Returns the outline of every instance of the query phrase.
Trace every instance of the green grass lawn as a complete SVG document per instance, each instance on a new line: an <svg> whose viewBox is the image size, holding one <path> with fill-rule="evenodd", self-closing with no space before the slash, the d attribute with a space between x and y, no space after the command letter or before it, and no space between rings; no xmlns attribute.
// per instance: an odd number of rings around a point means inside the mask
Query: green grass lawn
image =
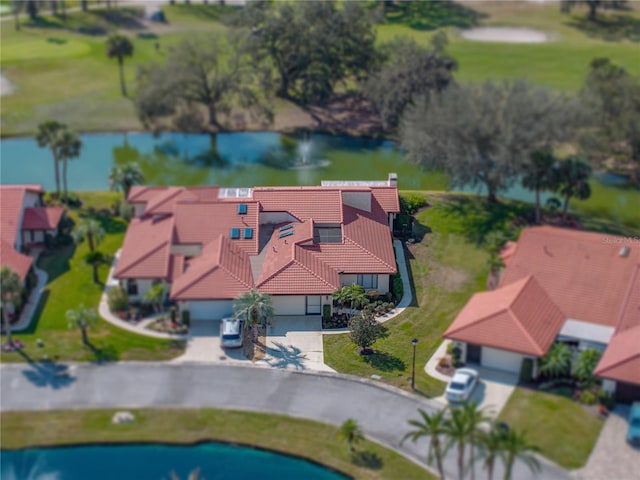
<svg viewBox="0 0 640 480"><path fill-rule="evenodd" d="M540 392L522 388L516 388L499 417L499 421L504 421L521 431L526 431L529 442L539 447L542 454L565 468L574 469L584 466L603 426L603 421L588 411L581 405L564 396Z"/></svg>
<svg viewBox="0 0 640 480"><path fill-rule="evenodd" d="M26 346L22 355L17 353L1 353L1 362L20 362L31 359L40 360L45 356L51 360L68 361L162 360L170 359L184 352L184 343L157 339L131 333L118 328L101 319L95 327L89 331L89 339L94 348L87 347L82 344L80 330L69 330L65 316L66 311L81 304L97 308L103 287L92 282L92 268L84 263L83 257L88 251L88 243L84 242L77 246L72 245L61 247L40 258L38 266L49 274L49 278L29 329L13 336L23 341ZM107 234L97 249L112 256L121 247L126 226L123 220L94 214L95 218L101 222ZM70 215L75 221L81 216L90 215L88 208L99 209L109 205L119 197L113 192L84 192L79 195L84 202L82 210L72 210ZM100 280L105 281L108 271L106 266L100 268ZM44 341L44 347L36 347L36 339Z"/></svg>
<svg viewBox="0 0 640 480"><path fill-rule="evenodd" d="M131 424L112 425L111 420L115 410L87 410L56 412L32 412L0 413L0 430L2 438L2 448L20 448L37 446L91 443L143 442L188 443L211 440L255 446L287 454L308 458L358 479L435 479L436 477L400 455L375 443L366 440L358 444L356 453L352 456L345 442L337 438L337 427L311 421L267 414L207 409L181 410L177 409L163 410L133 410L136 420Z"/></svg>

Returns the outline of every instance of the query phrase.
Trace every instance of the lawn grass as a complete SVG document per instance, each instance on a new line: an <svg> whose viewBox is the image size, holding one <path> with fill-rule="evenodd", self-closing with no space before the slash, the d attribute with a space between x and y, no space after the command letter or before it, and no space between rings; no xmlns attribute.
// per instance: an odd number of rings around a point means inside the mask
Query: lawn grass
<svg viewBox="0 0 640 480"><path fill-rule="evenodd" d="M590 413L581 405L567 397L517 387L499 416L498 420L506 422L520 431L526 431L529 442L539 447L542 454L567 469L574 469L584 466L599 435L603 424L603 420Z"/></svg>
<svg viewBox="0 0 640 480"><path fill-rule="evenodd" d="M92 268L84 262L83 257L88 251L87 242L76 245L69 245L57 248L49 254L40 257L38 267L46 271L49 277L30 327L24 332L15 333L13 337L21 339L26 347L21 353L2 353L0 357L1 362L18 362L46 358L56 361L104 361L127 360L165 360L173 358L184 351L184 343L147 337L122 330L101 319L95 327L89 330L89 339L93 348L82 345L80 330L69 330L65 316L66 311L83 304L97 309L103 286L92 282ZM104 216L98 213L90 214L89 207L97 210L110 206L120 195L112 192L83 192L78 195L83 201L83 209L71 210L69 215L76 221L82 216L92 216L102 224L107 234L97 249L112 256L121 247L127 224L121 219ZM104 282L108 272L107 266L100 268L100 281ZM45 342L43 347L36 346L37 338Z"/></svg>
<svg viewBox="0 0 640 480"><path fill-rule="evenodd" d="M169 24L155 25L153 31L137 29L122 19L108 17L117 9L92 8L89 12L69 12L67 23L48 15L35 26L24 26L16 32L9 21L0 33L1 48L0 62L3 72L18 88L14 94L3 97L2 120L2 136L33 134L41 121L55 118L80 131L142 130L142 126L136 116L131 100L120 95L117 62L106 58L104 42L109 34L119 30L129 36L134 44L134 56L125 60L125 75L130 92L134 89L137 66L163 60L167 47L180 41L187 34L202 32L224 32L227 28L220 20L235 7L181 3L164 7ZM571 15L561 14L557 5L528 2L472 2L467 6L485 15L480 24L523 26L541 29L552 34L555 41L537 45L471 42L459 37L457 16L450 21L437 20L450 37L448 52L459 61L457 77L460 81L502 80L523 77L535 83L559 89L576 91L581 87L592 58L605 56L634 74L640 74L640 64L637 60L637 44L630 41L609 41L588 35L571 24L582 18L583 12L578 9ZM412 28L403 20L388 22L378 26L379 43L399 35L407 35L426 45L436 30ZM288 125L297 118L309 121L306 115L301 115L290 102L278 101L275 106L276 120L274 125ZM640 20L640 9L634 6L629 16ZM161 48L156 51L156 41Z"/></svg>
<svg viewBox="0 0 640 480"><path fill-rule="evenodd" d="M358 479L436 479L433 475L396 453L368 440L358 443L355 461L345 442L337 439L337 428L322 423L276 415L209 409L180 410L176 409L157 410L142 409L132 411L137 419L131 424L112 425L111 420L115 410L76 410L72 411L0 413L0 428L2 439L2 448L8 449L41 446L92 443L149 442L177 443L182 444L213 440L254 446L313 460ZM369 466L358 465L358 458L369 458Z"/></svg>
<svg viewBox="0 0 640 480"><path fill-rule="evenodd" d="M416 388L418 392L427 396L437 396L443 393L445 384L425 374L422 368L441 342L443 333L473 293L483 289L488 271L486 264L488 256L479 239L469 237L467 227L463 223L468 217L457 214L466 196L442 195L426 195L432 207L421 211L416 216L416 232L422 240L408 246L407 255L414 288L414 302L400 315L385 324L391 334L386 338L378 341L374 346L376 353L368 357L361 357L347 334L323 336L325 363L340 372L368 377L374 374L380 375L385 382L408 390L412 369L412 339L417 337L416 362ZM506 222L509 215L505 215L502 221ZM479 222L486 222L484 216Z"/></svg>

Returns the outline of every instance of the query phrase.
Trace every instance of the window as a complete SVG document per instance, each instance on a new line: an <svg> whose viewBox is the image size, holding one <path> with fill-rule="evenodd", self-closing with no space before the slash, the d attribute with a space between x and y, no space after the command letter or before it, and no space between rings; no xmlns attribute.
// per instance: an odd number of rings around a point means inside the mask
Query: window
<svg viewBox="0 0 640 480"><path fill-rule="evenodd" d="M316 224L314 227L314 243L342 243L342 233L340 225L331 225Z"/></svg>
<svg viewBox="0 0 640 480"><path fill-rule="evenodd" d="M251 228L245 228L244 231L244 239L252 239L253 237L253 229Z"/></svg>
<svg viewBox="0 0 640 480"><path fill-rule="evenodd" d="M240 237L240 229L238 228L232 228L230 232L230 238L233 239L239 239Z"/></svg>
<svg viewBox="0 0 640 480"><path fill-rule="evenodd" d="M357 278L357 284L361 286L366 289L378 289L378 278L377 274L359 274Z"/></svg>
<svg viewBox="0 0 640 480"><path fill-rule="evenodd" d="M237 210L238 214L243 215L247 214L247 205L245 204L239 204L237 208Z"/></svg>
<svg viewBox="0 0 640 480"><path fill-rule="evenodd" d="M128 279L127 282L127 293L130 295L138 295L138 288L137 281L134 279Z"/></svg>
<svg viewBox="0 0 640 480"><path fill-rule="evenodd" d="M306 315L321 315L321 296L306 296Z"/></svg>

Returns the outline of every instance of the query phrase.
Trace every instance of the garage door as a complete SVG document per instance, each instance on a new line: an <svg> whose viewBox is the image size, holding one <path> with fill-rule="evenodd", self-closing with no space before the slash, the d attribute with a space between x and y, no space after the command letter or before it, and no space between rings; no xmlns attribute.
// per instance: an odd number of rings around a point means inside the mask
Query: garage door
<svg viewBox="0 0 640 480"><path fill-rule="evenodd" d="M482 347L481 364L487 367L511 372L515 373L519 373L523 356L519 354L487 347Z"/></svg>
<svg viewBox="0 0 640 480"><path fill-rule="evenodd" d="M190 311L191 319L196 320L210 320L221 319L232 315L233 311L233 300L203 301L193 301L193 300L189 302L190 304Z"/></svg>
<svg viewBox="0 0 640 480"><path fill-rule="evenodd" d="M297 296L275 295L272 298L272 304L275 315L306 315L306 296Z"/></svg>

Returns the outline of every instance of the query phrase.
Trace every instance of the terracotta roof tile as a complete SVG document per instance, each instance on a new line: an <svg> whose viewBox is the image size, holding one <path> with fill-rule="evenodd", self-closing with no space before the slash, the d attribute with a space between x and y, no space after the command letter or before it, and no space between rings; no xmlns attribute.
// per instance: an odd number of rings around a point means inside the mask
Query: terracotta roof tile
<svg viewBox="0 0 640 480"><path fill-rule="evenodd" d="M10 245L15 245L19 230L22 216L22 209L25 193L25 188L7 188L4 184L0 190L0 239Z"/></svg>
<svg viewBox="0 0 640 480"><path fill-rule="evenodd" d="M33 259L30 257L16 251L13 246L2 240L0 240L0 266L3 267L7 266L17 273L21 280L24 281L33 263Z"/></svg>
<svg viewBox="0 0 640 480"><path fill-rule="evenodd" d="M30 207L25 208L22 226L22 230L56 230L64 212L64 208L60 207Z"/></svg>
<svg viewBox="0 0 640 480"><path fill-rule="evenodd" d="M253 189L253 198L260 202L264 211L281 212L289 212L300 221L312 219L317 223L342 223L342 197L339 189L318 187L261 187Z"/></svg>
<svg viewBox="0 0 640 480"><path fill-rule="evenodd" d="M155 219L148 217L143 219L134 218L129 225L124 241L116 269L114 273L114 278L168 278L170 263L170 250L174 219L170 217Z"/></svg>
<svg viewBox="0 0 640 480"><path fill-rule="evenodd" d="M565 320L565 316L555 305L551 299L533 276L529 276L490 292L477 293L468 302L444 335L448 338L538 356L544 355L555 339Z"/></svg>
<svg viewBox="0 0 640 480"><path fill-rule="evenodd" d="M595 374L599 376L616 380L640 385L640 325L616 333L612 338L600 361L595 370Z"/></svg>
<svg viewBox="0 0 640 480"><path fill-rule="evenodd" d="M371 189L374 197L378 202L386 213L399 213L400 211L399 199L397 189L396 187L372 187Z"/></svg>
<svg viewBox="0 0 640 480"><path fill-rule="evenodd" d="M171 289L171 297L178 300L213 299L233 299L253 288L253 281L248 255L235 245L232 240L219 236L218 238L204 247L200 256L189 261L188 267L184 273L176 278Z"/></svg>

